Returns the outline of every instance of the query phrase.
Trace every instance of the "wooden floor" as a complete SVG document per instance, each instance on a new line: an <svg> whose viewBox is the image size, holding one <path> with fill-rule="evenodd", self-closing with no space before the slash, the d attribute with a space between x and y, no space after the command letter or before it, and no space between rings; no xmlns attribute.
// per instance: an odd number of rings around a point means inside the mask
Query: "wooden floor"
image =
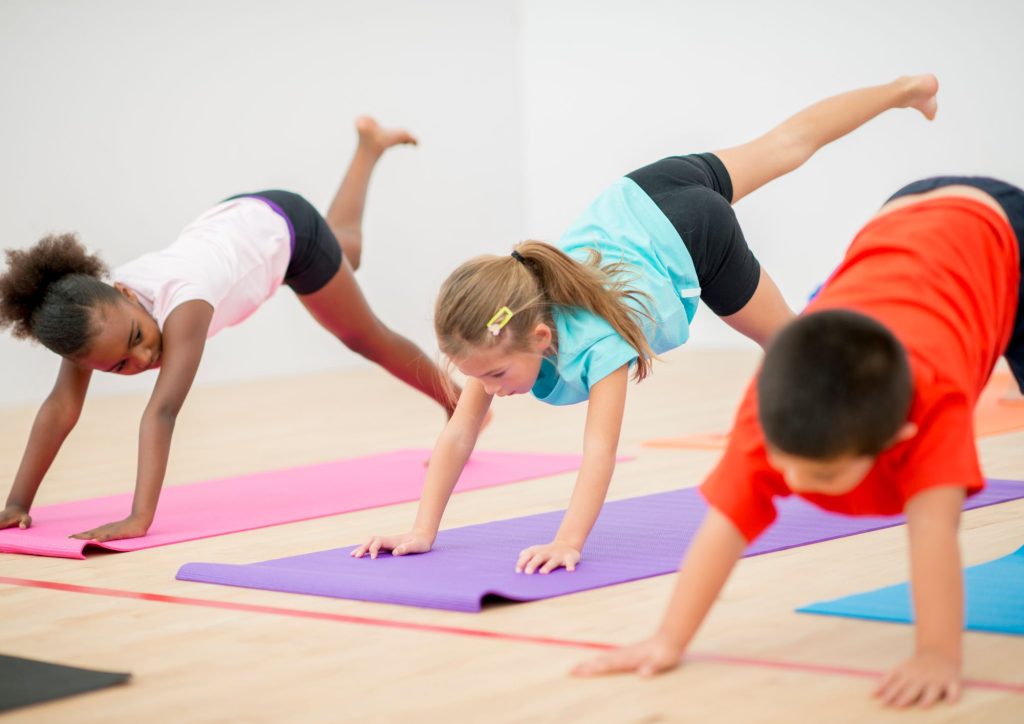
<svg viewBox="0 0 1024 724"><path fill-rule="evenodd" d="M573 663L592 654L582 647L514 638L545 637L571 642L622 643L648 635L661 615L673 577L665 576L535 603L497 606L473 615L179 582L173 576L184 561L249 562L357 543L371 533L399 532L411 524L416 504L411 503L125 554L92 554L85 562L0 554L0 576L358 617L346 621L6 585L0 586L0 652L80 666L134 673L129 685L12 712L4 722L229 721L745 722L1023 722L1024 695L970 688L960 703L923 712L888 713L871 700L872 679L828 672L828 666L883 671L907 656L913 643L911 627L795 614L798 605L905 580L907 568L904 533L895 528L743 560L691 649L698 657L672 673L649 681L630 677L580 681L565 674ZM375 369L195 390L178 422L167 485L409 447L430 446L442 423L441 411ZM621 451L637 457L617 469L610 497L621 498L698 484L719 453L641 448L642 439L725 429L756 358L753 353L688 350L668 355L650 380L631 389ZM133 486L137 427L144 397L92 400L39 494L39 505L127 491ZM579 452L585 407L552 408L521 397L495 403L496 419L479 446L484 449ZM444 525L455 526L564 508L575 477L562 475L454 496ZM965 513L961 545L967 566L1008 554L1024 543L1024 500ZM1024 638L967 633L966 674L970 679L1024 683ZM983 467L989 476L1024 479L1024 432L981 440ZM0 481L11 481L34 409L0 410ZM377 623L411 622L463 629L445 632L401 628ZM474 635L474 630L507 634L505 638Z"/></svg>

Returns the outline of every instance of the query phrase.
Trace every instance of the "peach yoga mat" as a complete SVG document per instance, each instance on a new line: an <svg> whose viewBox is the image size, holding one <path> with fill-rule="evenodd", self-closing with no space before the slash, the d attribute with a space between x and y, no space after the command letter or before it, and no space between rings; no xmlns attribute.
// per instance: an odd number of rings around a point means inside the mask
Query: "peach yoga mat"
<svg viewBox="0 0 1024 724"><path fill-rule="evenodd" d="M1007 372L999 371L994 373L982 394L975 409L975 430L978 438L1017 430L1024 429L1024 400L1009 400L1001 399L1012 384L1012 376ZM695 433L694 434L649 440L642 443L644 447L712 450L720 450L726 447L728 440L728 432Z"/></svg>

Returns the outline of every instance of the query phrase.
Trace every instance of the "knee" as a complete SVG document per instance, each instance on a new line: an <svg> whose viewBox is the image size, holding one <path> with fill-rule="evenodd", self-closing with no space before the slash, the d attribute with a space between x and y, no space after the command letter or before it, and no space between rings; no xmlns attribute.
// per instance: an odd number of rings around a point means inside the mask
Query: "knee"
<svg viewBox="0 0 1024 724"><path fill-rule="evenodd" d="M362 235L357 229L353 229L341 227L334 227L332 230L342 251L343 255L347 258L354 272L360 267L361 259Z"/></svg>
<svg viewBox="0 0 1024 724"><path fill-rule="evenodd" d="M360 267L361 261L361 254L358 250L352 251L343 247L343 253L348 260L351 266L353 271L357 271Z"/></svg>
<svg viewBox="0 0 1024 724"><path fill-rule="evenodd" d="M370 327L343 331L337 335L344 345L361 356L371 359L376 357L380 349L384 346L388 331L382 324L378 323Z"/></svg>
<svg viewBox="0 0 1024 724"><path fill-rule="evenodd" d="M815 152L817 148L815 140L809 131L796 128L779 127L773 131L775 151L778 159L782 161L785 166L792 168L798 167L808 160Z"/></svg>

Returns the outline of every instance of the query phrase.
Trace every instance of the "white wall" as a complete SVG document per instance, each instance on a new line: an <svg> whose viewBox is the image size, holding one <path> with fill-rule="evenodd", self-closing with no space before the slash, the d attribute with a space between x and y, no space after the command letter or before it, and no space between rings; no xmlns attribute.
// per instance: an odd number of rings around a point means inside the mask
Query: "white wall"
<svg viewBox="0 0 1024 724"><path fill-rule="evenodd" d="M168 243L188 220L225 195L272 185L297 190L325 209L354 147L353 116L370 111L387 123L406 125L422 137L419 150L397 149L385 157L371 188L361 284L382 319L433 351L429 312L439 283L455 264L480 251L502 250L526 235L553 240L598 191L621 174L665 155L710 150L743 142L825 95L910 72L935 71L941 80L939 120L930 125L911 112L892 112L824 151L803 168L743 201L737 210L751 245L796 307L833 266L854 233L888 194L910 179L936 173L985 173L1024 184L1024 145L1021 139L1024 6L1014 0L827 3L790 0L775 3L588 0L320 2L117 0L3 0L0 8L0 247L23 246L49 231L75 229L113 265ZM358 362L308 318L285 289L243 326L223 332L209 344L198 383L299 373ZM52 353L0 335L0 405L39 401L49 387L58 362ZM694 345L740 345L742 339L703 310L694 325ZM153 381L97 375L95 391L144 390Z"/></svg>
<svg viewBox="0 0 1024 724"><path fill-rule="evenodd" d="M233 193L275 186L300 192L325 211L355 145L353 118L371 112L386 124L405 125L420 136L419 149L395 149L384 158L372 182L365 224L365 252L358 278L378 316L434 353L430 320L435 290L454 263L496 239L507 245L524 234L519 5L440 0L430 3L320 0L264 1L3 0L0 13L0 247L26 246L50 231L75 230L113 266L171 241L179 229L206 207ZM362 362L317 326L285 288L244 325L221 333L207 347L198 383L298 373ZM40 401L51 385L58 362L55 354L0 335L0 405ZM97 374L92 387L103 394L150 388L155 372L131 380Z"/></svg>
<svg viewBox="0 0 1024 724"><path fill-rule="evenodd" d="M754 138L806 104L846 89L884 82L902 73L936 72L941 84L939 118L930 125L914 112L893 111L826 149L798 171L758 191L736 207L751 246L794 306L800 308L811 290L828 274L857 230L889 195L911 179L943 173L995 175L1024 186L1024 42L1024 5L1017 0L966 3L961 0L863 0L859 2L681 2L670 0L526 0L524 45L527 229L541 238L554 239L600 190L614 178L664 156L725 148ZM746 342L703 308L696 319L690 344L722 346Z"/></svg>

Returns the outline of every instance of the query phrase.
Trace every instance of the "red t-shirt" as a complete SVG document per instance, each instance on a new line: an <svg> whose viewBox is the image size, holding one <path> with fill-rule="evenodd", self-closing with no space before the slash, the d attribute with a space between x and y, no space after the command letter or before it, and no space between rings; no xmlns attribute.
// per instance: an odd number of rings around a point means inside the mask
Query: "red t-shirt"
<svg viewBox="0 0 1024 724"><path fill-rule="evenodd" d="M947 485L963 486L970 495L984 487L973 435L973 408L997 361L1009 342L1018 302L1019 252L1014 232L1004 217L978 201L960 197L943 197L910 205L873 219L858 233L843 261L806 311L845 308L867 315L886 326L905 345L910 361L915 391L908 419L920 428L915 437L883 451L864 480L849 493L838 496L807 494L802 496L824 509L855 515L898 514L908 499L924 489ZM728 446L720 462L700 489L709 503L731 519L749 541L757 537L775 518L774 496L791 494L781 475L769 465L758 417L756 383L751 383L740 406Z"/></svg>

